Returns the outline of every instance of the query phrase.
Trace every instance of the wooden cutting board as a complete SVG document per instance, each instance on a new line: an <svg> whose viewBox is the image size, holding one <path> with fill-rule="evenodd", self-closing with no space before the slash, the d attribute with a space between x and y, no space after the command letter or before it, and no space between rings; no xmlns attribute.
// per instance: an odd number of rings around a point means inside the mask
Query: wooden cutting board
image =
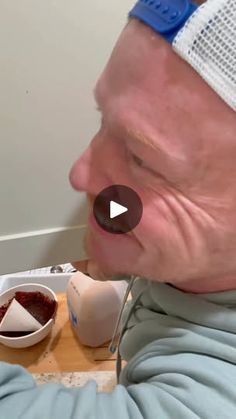
<svg viewBox="0 0 236 419"><path fill-rule="evenodd" d="M0 360L2 361L21 365L33 373L62 372L102 371L111 371L115 370L115 366L116 354L112 355L108 349L109 342L98 348L90 348L81 344L71 328L65 294L58 294L58 311L55 324L50 335L43 341L32 347L24 349L15 349L6 347L0 344Z"/></svg>

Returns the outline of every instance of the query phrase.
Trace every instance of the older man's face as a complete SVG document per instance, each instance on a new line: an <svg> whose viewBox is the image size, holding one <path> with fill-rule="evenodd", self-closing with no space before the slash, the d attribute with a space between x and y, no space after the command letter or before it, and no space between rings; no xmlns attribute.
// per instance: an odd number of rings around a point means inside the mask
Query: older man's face
<svg viewBox="0 0 236 419"><path fill-rule="evenodd" d="M101 268L109 273L123 273L143 275L148 278L177 283L188 280L200 281L208 278L236 273L235 247L236 243L236 163L236 116L190 67L175 54L167 43L138 21L131 21L122 34L107 66L96 87L96 99L102 115L102 126L86 151L75 164L70 175L72 184L77 190L87 192L93 199L102 189L113 184L122 184L133 188L143 201L143 218L131 234L118 236L107 233L89 223L87 239L87 248L91 257L97 261Z"/></svg>

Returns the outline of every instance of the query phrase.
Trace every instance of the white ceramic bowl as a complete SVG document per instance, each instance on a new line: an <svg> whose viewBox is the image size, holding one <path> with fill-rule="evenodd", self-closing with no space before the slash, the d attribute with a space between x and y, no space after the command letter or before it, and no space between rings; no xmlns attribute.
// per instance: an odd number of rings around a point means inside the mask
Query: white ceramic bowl
<svg viewBox="0 0 236 419"><path fill-rule="evenodd" d="M35 283L29 283L13 287L4 292L0 296L0 306L5 304L14 296L17 291L32 292L40 292L57 302L56 307L53 317L43 326L38 330L28 335L20 337L12 337L0 336L0 343L6 346L14 348L26 348L34 345L43 340L50 332L55 322L56 313L57 313L58 302L56 294L49 288L43 285Z"/></svg>

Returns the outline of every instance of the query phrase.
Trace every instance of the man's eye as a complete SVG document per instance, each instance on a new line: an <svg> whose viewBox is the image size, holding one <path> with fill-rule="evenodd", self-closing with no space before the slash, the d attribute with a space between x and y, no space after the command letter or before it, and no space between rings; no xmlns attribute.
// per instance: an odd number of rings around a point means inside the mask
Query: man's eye
<svg viewBox="0 0 236 419"><path fill-rule="evenodd" d="M135 163L135 164L141 167L143 167L144 163L139 157L132 153L131 154L132 159Z"/></svg>
<svg viewBox="0 0 236 419"><path fill-rule="evenodd" d="M151 171L153 170L151 169L147 166L143 160L136 155L132 153L131 152L131 157L136 166L137 166L144 169Z"/></svg>
<svg viewBox="0 0 236 419"><path fill-rule="evenodd" d="M130 152L131 158L134 164L140 168L141 168L147 171L151 174L155 176L160 176L159 174L147 165L145 163L141 158L136 155Z"/></svg>

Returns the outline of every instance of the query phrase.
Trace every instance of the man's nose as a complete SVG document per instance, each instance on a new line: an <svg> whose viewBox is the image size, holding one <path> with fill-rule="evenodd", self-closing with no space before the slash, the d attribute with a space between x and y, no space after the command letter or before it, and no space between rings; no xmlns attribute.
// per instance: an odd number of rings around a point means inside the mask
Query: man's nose
<svg viewBox="0 0 236 419"><path fill-rule="evenodd" d="M89 145L89 146L80 157L73 165L69 175L70 182L72 186L75 190L88 193L94 195L98 194L106 185L107 183L105 174L103 172L103 167L98 162L92 144Z"/></svg>
<svg viewBox="0 0 236 419"><path fill-rule="evenodd" d="M87 191L88 184L90 175L91 157L91 152L90 145L83 153L79 158L73 165L70 172L69 176L70 182L73 188L78 191Z"/></svg>

